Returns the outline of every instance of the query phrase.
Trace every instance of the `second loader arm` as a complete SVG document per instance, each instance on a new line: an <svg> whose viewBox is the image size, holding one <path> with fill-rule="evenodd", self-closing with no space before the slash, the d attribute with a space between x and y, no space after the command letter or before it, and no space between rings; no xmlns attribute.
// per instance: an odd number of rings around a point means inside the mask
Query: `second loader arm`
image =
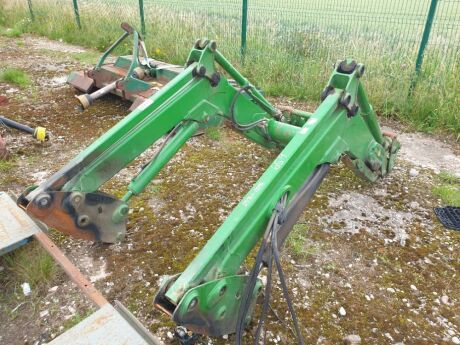
<svg viewBox="0 0 460 345"><path fill-rule="evenodd" d="M268 148L280 148L281 152L195 258L183 272L165 281L155 300L155 305L172 316L176 323L199 333L221 335L235 332L237 314L241 307L243 293L248 283L248 276L238 274L241 265L262 236L280 199L284 200L288 216L279 227L278 242L281 246L294 223L333 163L342 158L363 178L374 181L391 171L399 145L394 136L383 136L361 81L365 67L352 60L345 60L338 63L322 95L322 103L314 113L291 109L279 110L269 103L221 54L213 41L200 40L194 46L187 61L187 67L164 87L141 105L40 186L26 191L18 202L27 212L51 226L76 237L107 242L121 240L124 236L130 196L140 193L197 129L218 125L226 119L246 137ZM97 191L103 184L159 139L167 134L166 139L157 155L133 178L122 200ZM253 288L250 310L262 284L258 279Z"/></svg>

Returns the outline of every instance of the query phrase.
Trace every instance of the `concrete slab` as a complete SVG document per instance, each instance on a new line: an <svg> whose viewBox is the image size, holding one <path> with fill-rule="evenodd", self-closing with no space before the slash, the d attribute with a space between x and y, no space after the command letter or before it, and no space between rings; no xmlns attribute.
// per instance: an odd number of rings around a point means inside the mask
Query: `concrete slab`
<svg viewBox="0 0 460 345"><path fill-rule="evenodd" d="M110 304L107 304L81 322L47 344L50 345L91 345L95 344L102 345L148 345L153 343L148 341Z"/></svg>

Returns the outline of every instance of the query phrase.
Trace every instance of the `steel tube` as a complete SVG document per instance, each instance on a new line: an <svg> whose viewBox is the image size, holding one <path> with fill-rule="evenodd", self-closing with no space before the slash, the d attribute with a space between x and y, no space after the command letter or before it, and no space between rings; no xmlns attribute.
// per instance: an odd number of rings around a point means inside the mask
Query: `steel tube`
<svg viewBox="0 0 460 345"><path fill-rule="evenodd" d="M87 109L94 101L95 100L109 93L114 90L115 90L118 80L109 84L90 94L85 94L77 96L76 97L80 103L83 109Z"/></svg>

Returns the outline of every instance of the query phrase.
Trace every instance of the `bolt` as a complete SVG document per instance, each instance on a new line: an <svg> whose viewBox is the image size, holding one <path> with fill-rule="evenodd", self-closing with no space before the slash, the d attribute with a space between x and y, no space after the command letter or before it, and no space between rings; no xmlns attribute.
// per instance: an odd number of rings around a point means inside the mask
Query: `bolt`
<svg viewBox="0 0 460 345"><path fill-rule="evenodd" d="M365 71L365 66L363 64L359 64L357 68L357 77L359 78L363 76Z"/></svg>
<svg viewBox="0 0 460 345"><path fill-rule="evenodd" d="M215 52L217 48L217 43L215 41L211 41L210 44L210 50L213 52Z"/></svg>
<svg viewBox="0 0 460 345"><path fill-rule="evenodd" d="M75 192L71 194L70 199L71 204L75 207L79 205L83 199L83 197L81 193Z"/></svg>
<svg viewBox="0 0 460 345"><path fill-rule="evenodd" d="M50 206L51 202L51 197L49 194L43 193L45 194L40 194L36 199L36 204L37 204L39 208L46 208Z"/></svg>
<svg viewBox="0 0 460 345"><path fill-rule="evenodd" d="M197 297L194 297L189 304L188 309L189 310L191 310L195 308L198 303L198 301Z"/></svg>

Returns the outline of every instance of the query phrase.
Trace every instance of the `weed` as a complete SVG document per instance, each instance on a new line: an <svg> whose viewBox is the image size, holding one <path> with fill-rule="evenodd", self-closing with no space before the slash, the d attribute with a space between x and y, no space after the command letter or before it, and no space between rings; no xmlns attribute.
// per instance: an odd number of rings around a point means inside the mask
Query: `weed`
<svg viewBox="0 0 460 345"><path fill-rule="evenodd" d="M5 36L9 38L11 38L20 37L22 33L21 31L15 28L9 28L1 31L1 35Z"/></svg>
<svg viewBox="0 0 460 345"><path fill-rule="evenodd" d="M11 68L7 68L7 69L3 71L0 75L0 81L6 82L12 84L22 87L27 87L30 83L30 81L28 75L23 71L19 69Z"/></svg>
<svg viewBox="0 0 460 345"><path fill-rule="evenodd" d="M79 323L89 316L93 313L93 310L91 309L90 308L87 312L82 315L77 311L75 315L73 315L70 319L66 320L63 326L63 331L67 330L71 328Z"/></svg>
<svg viewBox="0 0 460 345"><path fill-rule="evenodd" d="M0 160L0 172L6 173L7 172L11 170L15 165L13 161Z"/></svg>
<svg viewBox="0 0 460 345"><path fill-rule="evenodd" d="M2 265L8 273L6 276L7 281L20 284L27 281L33 289L43 285L47 286L54 277L56 273L56 267L52 258L45 250L35 243L31 243L11 253L4 255L1 260L3 261Z"/></svg>
<svg viewBox="0 0 460 345"><path fill-rule="evenodd" d="M440 198L444 204L452 206L460 206L460 178L458 178L453 175L446 172L442 172L437 176L438 184L434 187L432 191L434 195Z"/></svg>
<svg viewBox="0 0 460 345"><path fill-rule="evenodd" d="M289 252L295 257L299 259L304 259L310 256L317 254L319 250L319 248L315 246L310 246L305 242L307 242L307 238L305 234L308 231L306 225L297 223L299 224L295 224L292 230L287 239L287 247L289 248Z"/></svg>
<svg viewBox="0 0 460 345"><path fill-rule="evenodd" d="M88 52L84 52L72 54L72 57L76 60L82 62L91 64L95 64L98 60L100 56L100 53L91 51L86 51Z"/></svg>
<svg viewBox="0 0 460 345"><path fill-rule="evenodd" d="M209 127L205 129L205 135L210 139L214 141L220 141L221 137L221 133L218 127Z"/></svg>

